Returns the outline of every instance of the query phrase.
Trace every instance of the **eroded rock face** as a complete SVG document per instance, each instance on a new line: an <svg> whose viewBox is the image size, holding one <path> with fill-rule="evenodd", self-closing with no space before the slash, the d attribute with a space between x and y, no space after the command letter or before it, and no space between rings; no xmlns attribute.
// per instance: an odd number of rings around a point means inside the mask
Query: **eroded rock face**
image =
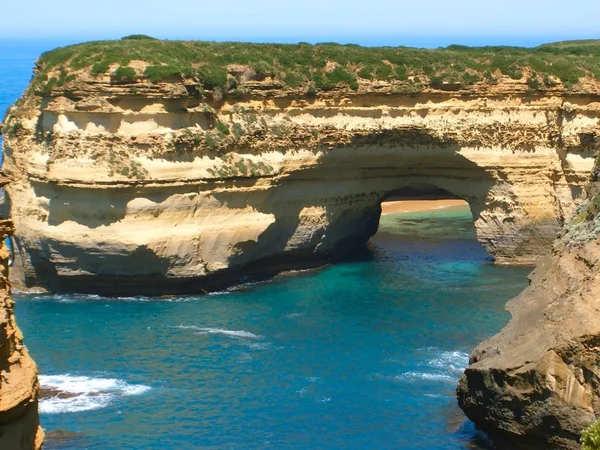
<svg viewBox="0 0 600 450"><path fill-rule="evenodd" d="M52 290L154 294L217 289L254 273L264 274L321 262L363 245L376 232L382 198L406 187L438 187L469 201L479 241L501 263L531 264L548 251L565 217L570 216L593 163L600 104L596 97L557 92L534 96L514 82L450 93L429 89L415 96L384 94L362 87L359 93L338 92L301 99L269 86L250 86L243 97L221 100L202 99L190 94L184 83L137 83L135 88L82 79L46 98L30 93L9 113L5 146L5 167L14 180L8 191L12 215L17 227L14 281L21 286L42 286Z"/></svg>
<svg viewBox="0 0 600 450"><path fill-rule="evenodd" d="M23 337L15 322L13 311L14 303L10 296L8 280L8 266L9 252L3 240L13 232L12 222L5 220L0 220L0 275L0 448L13 450L28 450L41 448L44 436L43 432L39 424L38 407L38 393L39 387L37 369L35 364L29 355L23 343Z"/></svg>
<svg viewBox="0 0 600 450"><path fill-rule="evenodd" d="M509 324L498 334L478 346L471 356L470 364L459 384L457 392L459 404L470 419L511 448L521 445L525 448L579 448L580 432L600 415L600 244L597 237L600 230L600 216L586 220L584 212L580 212L569 226L566 233L558 242L553 252L542 261L531 275L531 284L520 296L508 302L507 307L513 317Z"/></svg>

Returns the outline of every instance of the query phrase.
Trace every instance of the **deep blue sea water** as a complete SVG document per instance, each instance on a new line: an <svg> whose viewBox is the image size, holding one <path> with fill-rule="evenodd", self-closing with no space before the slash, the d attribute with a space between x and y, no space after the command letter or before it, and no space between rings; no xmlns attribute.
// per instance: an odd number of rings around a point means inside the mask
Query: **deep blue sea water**
<svg viewBox="0 0 600 450"><path fill-rule="evenodd" d="M383 215L379 233L373 238L368 252L354 260L312 271L281 276L274 280L201 297L107 299L90 296L52 296L16 295L16 314L30 351L40 368L42 385L47 392L40 405L42 423L49 436L47 448L78 449L197 449L460 449L484 444L483 437L457 408L454 390L471 350L479 342L498 331L510 318L503 308L506 301L525 287L528 269L492 265L476 241L468 208L450 208L428 213ZM0 114L27 86L35 57L52 43L38 43L9 47L0 42ZM57 430L67 431L60 440L53 437Z"/></svg>

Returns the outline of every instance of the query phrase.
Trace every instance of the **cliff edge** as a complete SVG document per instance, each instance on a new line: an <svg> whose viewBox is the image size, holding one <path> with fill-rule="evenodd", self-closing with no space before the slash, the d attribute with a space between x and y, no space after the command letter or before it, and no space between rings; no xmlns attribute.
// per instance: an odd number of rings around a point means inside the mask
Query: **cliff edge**
<svg viewBox="0 0 600 450"><path fill-rule="evenodd" d="M10 284L8 280L8 265L10 253L4 241L8 237L12 235L14 231L13 223L9 220L1 219L0 224L0 449L23 450L41 449L43 441L44 434L39 424L38 407L38 394L39 388L37 368L24 346L23 337L15 322L13 311L14 303L10 296ZM3 186L6 182L5 177L0 177L0 182Z"/></svg>
<svg viewBox="0 0 600 450"><path fill-rule="evenodd" d="M479 345L471 355L470 364L459 383L457 392L460 406L469 418L484 430L514 448L519 444L524 448L578 448L581 431L600 416L600 243L598 237L600 230L600 201L597 167L587 188L588 198L580 207L557 242L552 253L539 264L531 275L531 284L522 294L508 303L507 308L513 316L509 324L498 334Z"/></svg>

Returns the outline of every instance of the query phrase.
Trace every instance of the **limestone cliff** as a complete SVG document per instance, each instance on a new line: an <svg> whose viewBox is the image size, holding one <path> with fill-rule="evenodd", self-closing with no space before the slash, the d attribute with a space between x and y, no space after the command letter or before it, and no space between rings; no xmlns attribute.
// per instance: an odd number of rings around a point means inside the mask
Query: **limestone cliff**
<svg viewBox="0 0 600 450"><path fill-rule="evenodd" d="M7 220L0 220L0 448L14 450L28 450L41 448L44 435L39 423L38 410L38 392L39 386L36 367L23 343L23 337L15 322L13 311L14 303L10 296L10 285L8 281L8 268L9 252L3 241L14 232L12 221ZM4 177L0 181L4 185Z"/></svg>
<svg viewBox="0 0 600 450"><path fill-rule="evenodd" d="M124 44L118 49L130 51L126 68L108 57L90 67L92 48L80 47L42 57L30 89L9 113L5 128L5 169L14 180L8 191L12 216L17 227L14 281L20 285L111 294L187 292L219 288L254 276L326 261L363 244L376 232L382 199L405 188L426 190L438 187L469 201L479 241L500 262L531 264L549 249L565 218L571 214L593 164L600 104L598 81L583 76L571 87L547 75L545 88L538 88L530 67L506 76L498 69L483 80L467 70L468 85L441 81L424 68L407 74L405 65L384 60L373 73L350 61L346 72L337 61L323 59L324 68L311 72L305 88L291 86L290 72L258 74L260 69L237 63L223 66L227 88L216 87L201 61L191 69L159 78L157 73L168 67L141 61L141 44ZM390 69L403 81L371 76ZM332 80L349 78L348 85L334 85ZM227 60L247 54L232 51ZM306 51L300 45L293 55Z"/></svg>
<svg viewBox="0 0 600 450"><path fill-rule="evenodd" d="M591 199L584 203L556 244L553 253L544 259L531 275L531 285L518 297L510 301L507 306L513 317L509 324L498 334L480 345L472 354L470 364L458 386L459 403L469 418L481 427L502 440L510 442L512 449L517 442L528 448L578 448L580 431L600 416L600 246L599 238L600 220L596 182L588 187Z"/></svg>

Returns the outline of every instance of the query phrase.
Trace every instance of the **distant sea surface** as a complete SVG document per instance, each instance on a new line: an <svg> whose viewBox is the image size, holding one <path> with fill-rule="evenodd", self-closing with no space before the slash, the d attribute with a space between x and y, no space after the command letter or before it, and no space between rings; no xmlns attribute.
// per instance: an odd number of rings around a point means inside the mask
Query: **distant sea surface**
<svg viewBox="0 0 600 450"><path fill-rule="evenodd" d="M355 260L206 296L162 298L105 298L71 295L15 295L17 320L24 333L27 345L40 370L43 397L40 403L42 425L48 434L47 449L84 449L460 449L486 446L485 439L456 407L455 388L472 349L482 340L498 331L509 319L503 304L525 287L528 268L494 266L476 241L469 209L459 207L427 212L384 215L367 252ZM35 57L55 44L39 43L17 48L0 47L0 113L17 98L27 85Z"/></svg>

